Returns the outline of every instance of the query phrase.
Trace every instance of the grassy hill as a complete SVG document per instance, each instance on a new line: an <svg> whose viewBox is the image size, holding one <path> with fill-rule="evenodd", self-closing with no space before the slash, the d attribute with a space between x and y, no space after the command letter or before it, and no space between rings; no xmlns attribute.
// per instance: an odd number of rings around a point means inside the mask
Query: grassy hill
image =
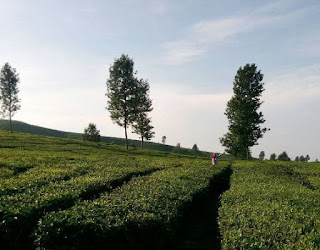
<svg viewBox="0 0 320 250"><path fill-rule="evenodd" d="M82 134L78 133L68 132L51 129L33 125L29 124L19 121L12 121L13 130L19 132L24 133L28 133L38 135L49 136L63 138L74 139L78 139L82 140ZM167 152L173 152L175 147L170 145L163 144L151 142L144 142L144 148L148 149ZM101 136L101 141L107 143L119 145L125 145L125 139L121 138L113 137ZM9 130L9 120L0 120L0 130ZM191 149L185 148L180 148L178 154L194 155L194 153ZM139 148L140 146L140 141L136 140L129 140L129 146ZM204 151L199 151L196 155L204 157L209 157L211 153Z"/></svg>

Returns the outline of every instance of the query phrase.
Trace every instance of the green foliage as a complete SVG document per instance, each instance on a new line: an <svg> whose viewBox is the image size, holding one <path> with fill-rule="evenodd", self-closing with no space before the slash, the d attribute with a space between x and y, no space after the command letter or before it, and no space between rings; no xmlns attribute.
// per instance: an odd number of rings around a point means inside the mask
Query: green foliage
<svg viewBox="0 0 320 250"><path fill-rule="evenodd" d="M141 148L143 148L144 139L149 140L154 137L154 133L152 130L154 127L150 125L151 121L151 119L147 117L146 113L142 113L138 114L135 122L133 125L133 132L138 134L141 138Z"/></svg>
<svg viewBox="0 0 320 250"><path fill-rule="evenodd" d="M264 160L265 154L264 150L263 152L262 150L259 155L259 159L262 160Z"/></svg>
<svg viewBox="0 0 320 250"><path fill-rule="evenodd" d="M307 163L310 159L309 155L306 155L305 160Z"/></svg>
<svg viewBox="0 0 320 250"><path fill-rule="evenodd" d="M1 70L0 79L0 94L1 110L3 117L8 116L10 121L10 130L12 133L12 125L11 120L14 114L20 109L20 104L19 106L20 99L18 98L19 88L18 90L19 77L15 69L10 66L9 63L6 63Z"/></svg>
<svg viewBox="0 0 320 250"><path fill-rule="evenodd" d="M259 126L265 122L262 112L258 111L262 103L260 99L261 95L264 90L263 85L263 75L258 71L255 64L251 65L247 64L242 68L241 66L238 70L233 83L234 84L233 89L234 94L227 104L227 108L225 114L229 121L229 131L219 141L227 148L227 152L237 157L248 159L250 158L250 147L258 144L257 142L267 130L267 128L262 128Z"/></svg>
<svg viewBox="0 0 320 250"><path fill-rule="evenodd" d="M136 110L139 103L138 99L139 95L138 88L138 81L135 75L138 73L134 71L134 61L127 56L123 54L120 58L116 59L113 64L109 69L109 77L107 81L107 90L108 104L107 108L110 113L110 116L113 121L125 129L126 149L128 149L127 134L127 129L129 125L132 125L135 120Z"/></svg>
<svg viewBox="0 0 320 250"><path fill-rule="evenodd" d="M180 143L176 143L178 144L174 147L173 152L179 154L181 151L181 147Z"/></svg>
<svg viewBox="0 0 320 250"><path fill-rule="evenodd" d="M192 148L193 151L195 155L197 155L199 151L197 144L194 144Z"/></svg>
<svg viewBox="0 0 320 250"><path fill-rule="evenodd" d="M6 131L0 131L0 148L0 245L5 249L35 248L32 242L37 237L44 237L40 232L37 236L31 233L38 230L38 224L45 223L47 216L74 210L88 212L88 219L96 213L98 220L106 220L99 215L106 215L110 212L120 212L113 219L127 224L129 228L133 227L131 236L133 241L136 229L138 233L140 226L155 236L149 228L158 222L162 229L175 228L174 222L180 218L180 212L187 208L193 197L205 190L213 177L225 168L211 169L209 159L200 159L194 160L193 157L177 157L169 154L165 157L160 152L145 150L126 150L118 146L101 143L86 142L79 140L61 139L16 133L11 134ZM133 206L142 206L141 214L133 215L132 220L122 216L121 211L128 211L131 215L141 208ZM104 230L90 232L86 237L100 237ZM116 237L123 234L122 227L111 224L116 231L112 231L112 235L120 230ZM119 206L108 212L104 211L107 200L111 202L110 206ZM84 218L83 222L78 225L84 228L91 227L89 221ZM159 173L158 177L148 177L152 172ZM102 210L97 210L93 204L100 204ZM91 212L86 210L88 205L93 206ZM134 210L127 209L131 201ZM67 225L59 231L69 230ZM150 216L148 208L154 209ZM82 239L75 239L75 244ZM171 235L168 231L163 235ZM169 191L173 196L167 196ZM114 200L109 197L119 197ZM133 179L133 176L142 176ZM56 241L57 247L61 244ZM92 242L86 242L86 246Z"/></svg>
<svg viewBox="0 0 320 250"><path fill-rule="evenodd" d="M121 57L115 60L109 71L110 75L107 81L108 110L109 110L111 119L120 126L124 127L125 131L125 141L126 149L128 149L127 134L127 127L133 124L134 132L140 135L142 140L141 144L143 148L143 139L150 140L153 136L154 132L152 132L153 127L150 124L151 121L147 113L152 111L152 102L149 96L149 89L150 89L148 81L143 79L138 79L136 76L137 72L134 69L134 62L126 55L121 55Z"/></svg>
<svg viewBox="0 0 320 250"><path fill-rule="evenodd" d="M92 123L89 123L88 127L84 129L83 140L87 141L96 142L100 142L101 140L100 134L100 130L97 130L96 125Z"/></svg>
<svg viewBox="0 0 320 250"><path fill-rule="evenodd" d="M299 159L300 162L305 162L305 157L304 156L300 156Z"/></svg>
<svg viewBox="0 0 320 250"><path fill-rule="evenodd" d="M308 162L310 159L309 155L307 155L304 157L303 155L299 157L297 156L300 162Z"/></svg>
<svg viewBox="0 0 320 250"><path fill-rule="evenodd" d="M315 190L305 177L317 177L314 181L319 183L320 165L316 164L310 166L309 164L305 166L300 163L274 162L257 162L239 161L232 164L233 174L231 178L231 188L222 196L221 205L219 212L219 222L222 239L222 249L319 249L320 224L320 189Z"/></svg>
<svg viewBox="0 0 320 250"><path fill-rule="evenodd" d="M122 186L122 187L91 202L80 202L70 209L64 211L47 214L40 222L36 233L37 237L38 247L51 248L75 248L98 247L94 244L102 244L107 248L115 246L120 249L127 249L134 246L139 241L139 248L163 248L165 242L169 239L174 239L174 233L183 212L190 204L193 200L195 196L208 191L210 184L224 168L215 169L199 162L175 168L171 168L156 172L149 176L141 177L137 178Z"/></svg>
<svg viewBox="0 0 320 250"><path fill-rule="evenodd" d="M296 155L295 162L299 162L300 160L298 155L297 157Z"/></svg>
<svg viewBox="0 0 320 250"><path fill-rule="evenodd" d="M276 159L276 154L274 153L273 152L270 156L270 160L273 161L277 160Z"/></svg>
<svg viewBox="0 0 320 250"><path fill-rule="evenodd" d="M166 136L162 136L162 143L165 144L166 142L166 138L167 140Z"/></svg>
<svg viewBox="0 0 320 250"><path fill-rule="evenodd" d="M152 111L153 110L152 106L152 102L149 95L149 89L150 89L148 81L143 79L139 79L137 84L138 86L136 91L138 96L137 99L137 103L135 119L132 126L133 126L133 132L139 135L140 135L141 141L141 148L143 148L144 139L149 140L154 137L153 126L151 126L151 120L148 116L148 113Z"/></svg>
<svg viewBox="0 0 320 250"><path fill-rule="evenodd" d="M280 155L279 153L278 160L283 161L291 161L291 160L286 151L282 152Z"/></svg>
<svg viewBox="0 0 320 250"><path fill-rule="evenodd" d="M17 132L29 133L37 135L50 136L61 138L78 139L83 139L82 134L78 133L67 132L50 129L32 125L23 122L17 121L12 121L13 126ZM151 142L146 141L144 144L144 148L147 149L158 150L156 151L173 152L174 146ZM112 144L121 145L121 146L125 145L125 139L121 138L101 136L101 142L109 143ZM5 130L10 129L9 121L5 120L0 120L0 130ZM137 149L141 144L141 142L137 140L129 140L128 141L131 147L134 145ZM189 155L193 155L192 149L182 148L181 154ZM199 155L203 157L207 157L208 153L204 151L199 151Z"/></svg>

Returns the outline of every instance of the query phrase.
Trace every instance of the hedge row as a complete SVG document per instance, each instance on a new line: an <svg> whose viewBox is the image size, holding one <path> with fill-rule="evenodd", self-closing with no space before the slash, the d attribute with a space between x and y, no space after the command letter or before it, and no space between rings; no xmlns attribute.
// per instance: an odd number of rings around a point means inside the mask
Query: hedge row
<svg viewBox="0 0 320 250"><path fill-rule="evenodd" d="M92 199L97 196L102 192L110 191L113 187L121 185L123 182L128 181L135 175L147 174L157 170L162 166L152 165L149 166L129 167L116 168L106 167L93 168L88 174L65 181L50 183L40 188L30 188L24 192L0 197L0 242L9 246L15 246L16 242L19 244L28 238L32 230L39 218L49 211L64 209L72 206L78 199Z"/></svg>
<svg viewBox="0 0 320 250"><path fill-rule="evenodd" d="M238 162L233 165L233 174L231 180L231 189L224 193L221 202L221 207L219 213L219 222L222 239L222 249L255 249L259 248L266 249L317 249L320 245L320 192L311 189L303 183L301 177L287 170L290 163L259 162Z"/></svg>
<svg viewBox="0 0 320 250"><path fill-rule="evenodd" d="M5 179L0 182L0 196L7 195L24 192L24 191L40 187L56 181L72 179L70 178L74 177L79 176L87 173L90 169L90 165L75 165L64 165L52 167L44 166L35 167L19 175L9 178Z"/></svg>
<svg viewBox="0 0 320 250"><path fill-rule="evenodd" d="M2 167L1 169L0 167L0 175L1 183L3 179L8 178L14 176L15 172L11 169L6 168Z"/></svg>
<svg viewBox="0 0 320 250"><path fill-rule="evenodd" d="M54 249L71 248L79 249L98 248L126 249L139 245L140 248L163 248L173 240L175 231L184 212L196 197L208 191L211 182L225 174L227 167L218 167L214 168L206 163L195 161L191 165L176 168L171 168L156 172L151 175L136 178L112 192L92 201L81 201L71 208L63 211L49 213L41 219L35 233L37 247Z"/></svg>
<svg viewBox="0 0 320 250"><path fill-rule="evenodd" d="M40 164L18 175L7 176L11 178L3 178L0 183L0 196L5 195L10 195L16 193L20 193L30 189L33 192L38 189L53 182L58 182L64 180L68 180L72 178L84 175L89 173L93 173L95 170L100 171L100 169L108 168L113 167L111 168L120 167L118 168L129 167L146 166L150 164L175 164L176 161L168 161L164 163L157 159L153 159L152 163L147 159L136 157L126 157L115 155L116 156L106 157L102 160L96 157L92 157L84 161L76 160L66 163L62 160L57 159ZM6 173L10 174L9 170L2 170L0 173L6 174ZM1 169L7 169L6 167Z"/></svg>
<svg viewBox="0 0 320 250"><path fill-rule="evenodd" d="M320 191L320 164L318 163L295 163L292 167L294 172L300 174L304 179L305 180L310 183L312 187L316 190Z"/></svg>

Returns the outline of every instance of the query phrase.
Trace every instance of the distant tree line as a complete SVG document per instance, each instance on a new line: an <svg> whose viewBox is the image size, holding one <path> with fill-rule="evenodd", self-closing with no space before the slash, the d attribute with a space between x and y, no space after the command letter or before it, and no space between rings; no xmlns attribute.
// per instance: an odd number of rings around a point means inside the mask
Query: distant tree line
<svg viewBox="0 0 320 250"><path fill-rule="evenodd" d="M277 160L282 161L291 161L291 159L288 155L286 151L283 151L282 153L278 155L278 158L275 153L272 153L270 156L269 160L273 160L273 161ZM310 158L308 154L304 157L305 156L296 156L295 160L293 161L300 162L307 162L311 159ZM259 157L260 160L264 160L264 151L261 151ZM263 158L262 156L263 154ZM316 161L317 163L317 160Z"/></svg>
<svg viewBox="0 0 320 250"><path fill-rule="evenodd" d="M303 156L303 155L299 157L300 156L296 156L295 161L298 162L307 162L311 159L310 158L308 154L305 156Z"/></svg>

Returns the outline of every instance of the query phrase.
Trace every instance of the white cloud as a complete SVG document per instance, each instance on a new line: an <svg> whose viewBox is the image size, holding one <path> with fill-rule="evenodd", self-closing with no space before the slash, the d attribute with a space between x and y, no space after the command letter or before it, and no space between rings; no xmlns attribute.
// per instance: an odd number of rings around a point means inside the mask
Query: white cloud
<svg viewBox="0 0 320 250"><path fill-rule="evenodd" d="M250 29L250 25L245 18L225 18L227 19L201 21L191 26L190 30L192 37L196 39L200 43L212 43L222 41L227 38L236 34L244 31Z"/></svg>
<svg viewBox="0 0 320 250"><path fill-rule="evenodd" d="M225 41L230 38L242 33L249 32L258 28L268 25L280 22L293 17L299 12L299 10L286 14L280 14L274 15L273 11L277 8L284 5L274 4L272 5L268 5L264 8L261 8L256 11L242 15L233 16L220 19L203 20L193 24L185 30L184 38L179 40L166 42L162 46L164 50L164 55L162 59L163 63L171 65L178 65L189 62L206 53L212 46Z"/></svg>
<svg viewBox="0 0 320 250"><path fill-rule="evenodd" d="M165 59L165 63L172 65L177 65L181 63L182 61L185 62L191 61L196 57L201 55L207 51L203 48L192 42L185 41L181 40L183 41L175 41L164 44L163 48L164 48L166 52Z"/></svg>
<svg viewBox="0 0 320 250"><path fill-rule="evenodd" d="M288 103L292 102L292 104L302 101L306 98L320 98L320 65L311 65L296 69L292 69L292 70L286 73L280 75L276 77L266 84L266 98L270 101L275 104L284 103Z"/></svg>

